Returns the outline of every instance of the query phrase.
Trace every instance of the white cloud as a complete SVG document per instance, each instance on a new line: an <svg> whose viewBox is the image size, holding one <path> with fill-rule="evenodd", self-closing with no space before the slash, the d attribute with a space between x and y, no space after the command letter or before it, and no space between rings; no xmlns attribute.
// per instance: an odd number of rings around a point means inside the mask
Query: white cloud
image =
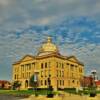
<svg viewBox="0 0 100 100"><path fill-rule="evenodd" d="M34 32L31 30L33 34L27 33L27 31L21 34L20 37L17 37L16 32L21 32L26 29L30 26L34 24L35 25L48 25L48 24L52 25L52 23L55 24L55 23L58 24L63 20L63 18L75 17L80 16L90 16L87 18L91 19L92 17L96 23L96 20L99 24L100 20L99 18L100 16L100 10L99 12L100 6L100 0L0 0L0 62L1 60L4 64L5 63L4 59L7 59L11 65L12 62L16 60L16 58L18 59L22 56L29 53L32 54L32 53L36 53L38 48L40 45L40 44L46 37L49 32L48 33L42 32L41 34L39 33ZM61 51L62 53L67 55L69 54L73 54L77 55L80 59L81 60L87 64L87 66L91 66L95 65L96 67L99 65L100 65L99 59L100 55L99 50L100 50L100 46L96 45L96 43L93 44L89 43L85 44L88 40L88 38L84 37L85 38L80 38L81 32L84 32L86 29L88 32L92 32L93 30L88 28L87 26L85 27L78 27L72 30L72 28L75 26L71 27L69 32L68 35L65 40L64 40L62 35L53 34L57 36L57 40L56 42L58 45L58 46L62 48ZM95 37L100 37L100 34L98 30L96 33L94 31ZM72 21L74 20L70 19L70 23L67 24L70 24L74 22ZM77 42L75 41L79 39L83 41ZM51 30L50 31L51 33L54 28L53 25ZM74 37L72 41L70 38L70 37ZM59 45L62 41L64 43L61 45ZM99 30L100 26L98 23L98 28ZM76 34L72 34L73 32L78 33ZM42 40L38 40L40 39L40 36ZM67 27L66 25L65 28ZM98 16L98 20L97 18Z"/></svg>

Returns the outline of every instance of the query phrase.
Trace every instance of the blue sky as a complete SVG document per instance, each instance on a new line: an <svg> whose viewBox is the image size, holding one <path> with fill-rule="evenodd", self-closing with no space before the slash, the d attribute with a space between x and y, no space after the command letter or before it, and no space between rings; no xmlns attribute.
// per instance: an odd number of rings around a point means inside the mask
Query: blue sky
<svg viewBox="0 0 100 100"><path fill-rule="evenodd" d="M100 0L0 0L0 79L4 79L11 80L12 63L16 61L25 55L28 54L36 55L37 51L42 43L43 43L48 35L52 36L54 43L56 43L60 50L61 54L68 56L73 55L75 55L81 61L85 64L85 73L89 74L92 69L96 69L98 72L99 77L100 75L100 52L99 54L100 48Z"/></svg>

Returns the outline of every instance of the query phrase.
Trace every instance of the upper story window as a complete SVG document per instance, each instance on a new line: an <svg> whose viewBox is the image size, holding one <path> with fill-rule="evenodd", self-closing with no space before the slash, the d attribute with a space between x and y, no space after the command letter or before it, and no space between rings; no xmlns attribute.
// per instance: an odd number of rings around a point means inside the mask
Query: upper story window
<svg viewBox="0 0 100 100"><path fill-rule="evenodd" d="M69 65L69 63L66 64Z"/></svg>
<svg viewBox="0 0 100 100"><path fill-rule="evenodd" d="M74 71L74 65L72 63L70 66L72 71L73 69Z"/></svg>
<svg viewBox="0 0 100 100"><path fill-rule="evenodd" d="M31 64L29 64L29 70L31 70Z"/></svg>
<svg viewBox="0 0 100 100"><path fill-rule="evenodd" d="M62 77L64 77L64 71L62 71Z"/></svg>
<svg viewBox="0 0 100 100"><path fill-rule="evenodd" d="M62 70L64 68L64 64L62 62Z"/></svg>
<svg viewBox="0 0 100 100"><path fill-rule="evenodd" d="M41 63L41 69L43 69L43 63Z"/></svg>
<svg viewBox="0 0 100 100"><path fill-rule="evenodd" d="M43 85L43 80L41 80L41 85Z"/></svg>
<svg viewBox="0 0 100 100"><path fill-rule="evenodd" d="M45 63L45 68L47 68L47 63Z"/></svg>
<svg viewBox="0 0 100 100"><path fill-rule="evenodd" d="M41 71L41 77L43 77L43 71Z"/></svg>
<svg viewBox="0 0 100 100"><path fill-rule="evenodd" d="M45 85L47 85L47 80L45 80Z"/></svg>
<svg viewBox="0 0 100 100"><path fill-rule="evenodd" d="M14 79L16 79L16 75L15 73Z"/></svg>
<svg viewBox="0 0 100 100"><path fill-rule="evenodd" d="M79 68L79 72L83 73L82 72L82 68Z"/></svg>
<svg viewBox="0 0 100 100"><path fill-rule="evenodd" d="M56 66L58 69L58 62L56 62Z"/></svg>
<svg viewBox="0 0 100 100"><path fill-rule="evenodd" d="M21 65L21 71L24 71L24 65Z"/></svg>

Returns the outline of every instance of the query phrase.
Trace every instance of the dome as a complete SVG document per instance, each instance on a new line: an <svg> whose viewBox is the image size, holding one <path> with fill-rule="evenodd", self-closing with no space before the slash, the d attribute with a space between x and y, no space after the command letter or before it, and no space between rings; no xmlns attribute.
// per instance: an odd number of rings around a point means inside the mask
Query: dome
<svg viewBox="0 0 100 100"><path fill-rule="evenodd" d="M48 37L46 43L44 43L41 47L39 52L41 53L50 52L58 52L58 49L56 45L52 43L52 41L51 37Z"/></svg>

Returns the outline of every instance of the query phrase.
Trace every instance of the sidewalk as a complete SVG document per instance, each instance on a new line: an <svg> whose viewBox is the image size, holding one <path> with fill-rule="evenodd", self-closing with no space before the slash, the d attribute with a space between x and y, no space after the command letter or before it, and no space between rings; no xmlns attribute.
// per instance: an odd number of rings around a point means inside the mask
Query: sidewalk
<svg viewBox="0 0 100 100"><path fill-rule="evenodd" d="M46 96L40 96L36 97L33 95L32 94L29 98L21 99L19 100L100 100L100 95L96 96L95 98L91 98L88 96L82 96L71 94L71 95L67 93L65 95L61 97L62 96L56 96L53 98L46 98Z"/></svg>

